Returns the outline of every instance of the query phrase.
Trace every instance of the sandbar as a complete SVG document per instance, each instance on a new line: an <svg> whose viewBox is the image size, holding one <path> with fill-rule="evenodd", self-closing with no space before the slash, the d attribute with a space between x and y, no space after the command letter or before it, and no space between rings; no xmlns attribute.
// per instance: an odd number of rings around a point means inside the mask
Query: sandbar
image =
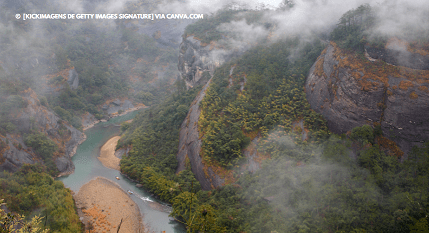
<svg viewBox="0 0 429 233"><path fill-rule="evenodd" d="M120 170L119 163L120 165L120 158L119 158L115 156L115 152L116 146L120 137L121 136L116 136L111 138L102 146L100 150L100 154L98 158L102 163L105 167L111 168L113 169Z"/></svg>
<svg viewBox="0 0 429 233"><path fill-rule="evenodd" d="M89 232L90 225L92 225L91 232L112 232L116 233L120 224L120 228L119 232L127 233L128 232L145 232L144 228L142 224L142 219L139 208L126 192L121 189L117 184L107 179L101 177L97 177L81 187L78 193L74 196L79 216L82 220L85 226L85 232Z"/></svg>

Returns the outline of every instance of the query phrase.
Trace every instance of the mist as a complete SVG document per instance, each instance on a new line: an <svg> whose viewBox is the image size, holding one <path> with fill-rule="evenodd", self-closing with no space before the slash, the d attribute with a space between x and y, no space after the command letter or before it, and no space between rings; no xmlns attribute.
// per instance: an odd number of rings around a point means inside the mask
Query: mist
<svg viewBox="0 0 429 233"><path fill-rule="evenodd" d="M264 160L259 170L253 173L247 173L241 179L240 185L246 186L246 198L250 200L256 200L269 205L271 209L271 217L273 221L273 229L282 232L286 229L293 232L303 230L312 232L324 229L349 229L366 224L364 218L356 218L356 216L365 215L375 206L388 209L390 204L386 200L390 199L378 186L369 170L357 166L358 162L354 157L353 151L343 146L345 141L333 135L324 145L318 145L310 144L306 146L297 146L290 133L274 131L269 134L267 142L259 142L258 151L264 154L264 148L270 148L274 147L278 149L271 159ZM256 181L248 184L246 176L255 177ZM297 159L303 153L308 160L304 161Z"/></svg>

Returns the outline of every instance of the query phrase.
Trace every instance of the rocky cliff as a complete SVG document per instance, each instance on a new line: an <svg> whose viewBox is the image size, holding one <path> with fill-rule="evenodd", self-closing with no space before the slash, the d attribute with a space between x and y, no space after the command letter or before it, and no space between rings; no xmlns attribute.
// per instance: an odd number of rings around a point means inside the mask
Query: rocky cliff
<svg viewBox="0 0 429 233"><path fill-rule="evenodd" d="M232 170L229 170L221 166L211 159L204 159L201 153L202 149L202 139L204 136L198 128L198 123L201 112L199 105L205 95L206 90L210 84L211 78L194 100L184 121L181 125L179 136L179 151L177 155L178 165L176 173L186 169L187 162L189 163L192 171L204 190L208 190L228 184L234 183L235 179ZM259 170L261 162L265 159L257 150L259 136L254 135L253 139L248 147L242 151L243 157L247 160L240 165L240 172L248 171L253 172ZM230 78L232 76L235 66L230 67ZM242 91L246 83L246 78L241 84L241 89Z"/></svg>
<svg viewBox="0 0 429 233"><path fill-rule="evenodd" d="M205 168L200 154L202 142L199 135L198 126L198 122L201 110L200 111L199 105L205 94L206 89L210 83L210 80L200 92L195 99L191 105L190 109L185 120L181 125L179 136L179 151L177 155L178 165L176 173L178 173L186 168L186 161L188 160L190 163L192 172L193 172L196 178L200 183L203 190L209 190L215 187L221 186L223 184L224 180L220 178L217 174L215 174L211 168Z"/></svg>
<svg viewBox="0 0 429 233"><path fill-rule="evenodd" d="M414 69L403 66L401 59L394 59L396 65L390 64L369 55L365 56L347 52L339 48L335 43L331 42L311 68L305 84L305 89L309 103L315 111L324 115L328 122L329 129L336 133L345 133L355 127L368 124L380 123L384 135L398 144L405 153L409 151L413 145L417 145L429 139L429 123L427 115L429 114L429 71ZM391 60L394 53L386 52ZM418 67L427 67L427 64L419 64ZM378 50L370 50L373 55ZM409 60L404 64L410 66Z"/></svg>
<svg viewBox="0 0 429 233"><path fill-rule="evenodd" d="M178 70L179 69L182 77L185 81L188 87L193 87L202 77L204 72L207 71L213 74L214 69L219 66L228 61L232 58L238 56L244 52L245 48L241 49L244 51L238 50L227 51L220 46L218 46L216 42L212 42L209 44L205 44L201 43L198 39L193 36L188 36L190 37L184 38L180 46Z"/></svg>
<svg viewBox="0 0 429 233"><path fill-rule="evenodd" d="M33 150L25 145L23 135L32 131L42 132L46 135L58 146L58 150L54 155L53 159L57 168L62 175L74 172L74 166L70 159L75 153L78 145L85 140L85 135L63 121L51 111L45 107L41 105L34 91L29 89L20 94L27 103L27 106L19 111L13 118L13 122L17 127L14 133L8 133L5 135L0 135L0 138L3 142L5 146L1 152L0 165L0 171L5 170L13 172L26 163L32 164L39 162L44 163L40 156L35 154Z"/></svg>

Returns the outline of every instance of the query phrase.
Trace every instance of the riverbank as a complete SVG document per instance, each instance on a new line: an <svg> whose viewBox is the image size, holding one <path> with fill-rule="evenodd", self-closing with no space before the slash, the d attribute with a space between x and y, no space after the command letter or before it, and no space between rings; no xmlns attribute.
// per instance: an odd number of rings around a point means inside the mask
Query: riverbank
<svg viewBox="0 0 429 233"><path fill-rule="evenodd" d="M87 138L87 137L83 132L82 135L80 139L77 144L77 145L74 146L70 154L69 153L70 159L74 156L79 145L83 143ZM70 169L64 172L60 173L55 177L58 178L62 176L66 176L74 173L74 166L72 166L72 169Z"/></svg>
<svg viewBox="0 0 429 233"><path fill-rule="evenodd" d="M119 164L120 166L120 158L116 157L115 154L116 144L117 146L118 140L122 137L118 136L116 136L111 138L101 147L98 159L100 160L105 167L111 168L119 171L120 169Z"/></svg>
<svg viewBox="0 0 429 233"><path fill-rule="evenodd" d="M78 193L74 197L78 211L79 217L83 218L82 222L85 224L85 229L89 230L90 225L94 226L91 232L117 232L117 231L120 224L120 232L140 232L145 232L143 228L141 215L138 207L125 191L124 191L115 183L107 179L101 177L97 177L94 179L87 183L80 188Z"/></svg>

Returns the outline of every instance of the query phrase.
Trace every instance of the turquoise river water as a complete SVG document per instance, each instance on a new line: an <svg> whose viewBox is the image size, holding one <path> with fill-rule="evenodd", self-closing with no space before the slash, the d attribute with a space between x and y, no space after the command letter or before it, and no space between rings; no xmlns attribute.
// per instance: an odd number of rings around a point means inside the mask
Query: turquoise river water
<svg viewBox="0 0 429 233"><path fill-rule="evenodd" d="M58 178L69 188L77 194L81 186L98 176L104 177L120 185L123 190L131 190L135 194L130 196L139 207L142 214L144 223L150 227L154 232L181 233L186 231L184 227L176 222L170 222L168 217L170 208L161 203L155 199L147 192L142 188L137 188L134 183L123 176L116 170L104 167L101 162L97 159L101 146L112 137L120 134L120 127L116 126L122 122L134 118L139 111L135 111L119 117L114 118L107 122L102 122L97 124L92 128L85 131L87 138L82 144L78 146L76 153L72 158L75 168L75 172L70 175ZM115 179L116 176L120 177L120 180Z"/></svg>

